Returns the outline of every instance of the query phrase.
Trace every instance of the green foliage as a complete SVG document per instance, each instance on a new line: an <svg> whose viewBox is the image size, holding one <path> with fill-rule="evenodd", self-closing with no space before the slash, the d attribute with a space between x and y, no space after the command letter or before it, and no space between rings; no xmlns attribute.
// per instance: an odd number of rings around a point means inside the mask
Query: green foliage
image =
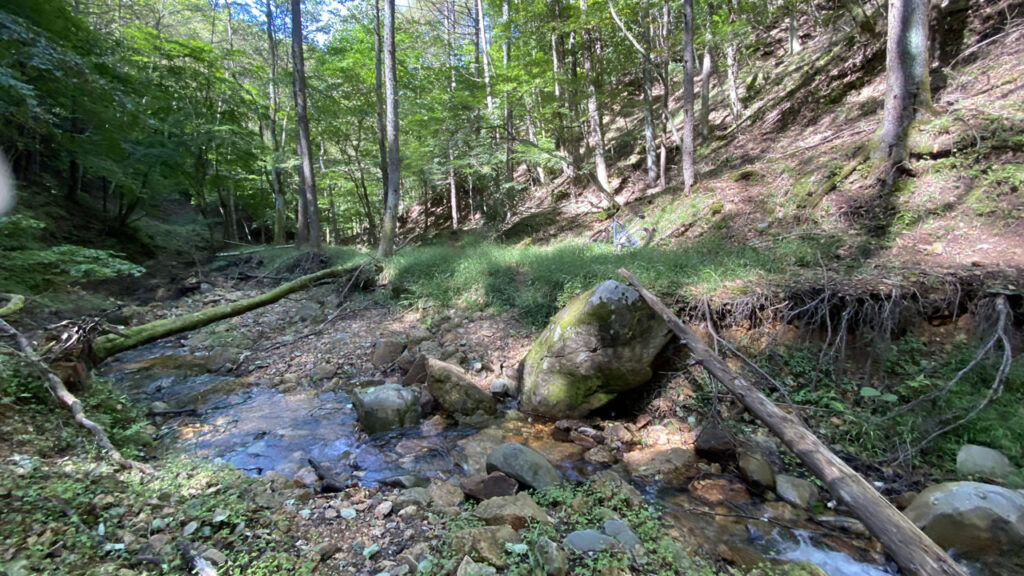
<svg viewBox="0 0 1024 576"><path fill-rule="evenodd" d="M124 259L122 254L113 251L92 249L73 245L61 245L44 247L36 239L44 224L27 216L19 215L0 220L0 291L35 293L54 286L62 286L72 282L109 279L143 274L144 269Z"/></svg>

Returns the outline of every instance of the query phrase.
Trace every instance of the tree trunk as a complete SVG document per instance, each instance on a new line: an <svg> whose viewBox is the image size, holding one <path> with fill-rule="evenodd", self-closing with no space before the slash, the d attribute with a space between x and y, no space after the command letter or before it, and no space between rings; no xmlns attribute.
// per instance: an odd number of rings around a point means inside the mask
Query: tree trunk
<svg viewBox="0 0 1024 576"><path fill-rule="evenodd" d="M798 34L796 9L794 8L790 10L789 19L789 25L788 29L789 35L789 50L791 55L794 55L801 51L802 47Z"/></svg>
<svg viewBox="0 0 1024 576"><path fill-rule="evenodd" d="M915 115L916 107L928 104L927 75L927 2L923 0L890 0L888 22L887 61L887 81L884 112L877 155L886 161L885 184L891 186L897 169L907 158L907 137Z"/></svg>
<svg viewBox="0 0 1024 576"><path fill-rule="evenodd" d="M449 143L448 151L449 155L449 168L448 173L450 200L450 206L452 225L453 230L458 228L459 224L458 205L458 198L454 167L454 152L452 147ZM424 212L428 209L424 206Z"/></svg>
<svg viewBox="0 0 1024 576"><path fill-rule="evenodd" d="M658 181L658 170L656 140L652 93L652 70L650 20L650 14L645 9L641 14L643 36L645 47L642 57L644 116L645 151L648 187L654 188Z"/></svg>
<svg viewBox="0 0 1024 576"><path fill-rule="evenodd" d="M702 66L701 71L701 135L705 142L709 139L710 129L709 119L710 115L710 81L713 64L711 53L710 30L710 19L711 7L708 6L708 14L706 24L705 40Z"/></svg>
<svg viewBox="0 0 1024 576"><path fill-rule="evenodd" d="M269 136L272 152L270 174L270 182L274 204L274 214L273 243L278 246L285 243L286 210L284 194L279 166L280 148L277 137L277 117L278 101L276 89L277 61L277 55L276 40L273 27L273 14L270 0L266 0L267 37L270 67L270 76L268 84L269 98Z"/></svg>
<svg viewBox="0 0 1024 576"><path fill-rule="evenodd" d="M276 302L290 294L308 288L321 281L361 272L364 265L356 267L331 268L298 278L261 295L176 317L162 319L124 330L117 334L107 334L96 339L91 346L90 357L95 365L116 354L166 337L200 328L217 321L236 316Z"/></svg>
<svg viewBox="0 0 1024 576"><path fill-rule="evenodd" d="M300 214L305 208L306 237L312 250L319 251L321 247L319 218L316 187L310 145L309 125L308 121L303 46L303 36L301 20L301 0L291 0L292 22L293 95L295 103L297 131L297 149L300 160L300 198L304 198L304 202L300 200Z"/></svg>
<svg viewBox="0 0 1024 576"><path fill-rule="evenodd" d="M727 73L727 78L730 107L734 124L740 122L742 111L742 105L739 98L738 91L738 65L736 55L736 46L735 42L731 41L726 44L725 50Z"/></svg>
<svg viewBox="0 0 1024 576"><path fill-rule="evenodd" d="M597 80L598 73L593 58L594 41L588 24L584 23L581 33L582 39L581 55L583 68L586 79L587 101L587 116L590 144L594 157L596 183L603 195L610 196L611 192L605 156L600 109L597 94ZM584 16L587 8L587 0L580 0L580 9Z"/></svg>
<svg viewBox="0 0 1024 576"><path fill-rule="evenodd" d="M965 572L940 548L886 500L867 482L817 438L796 418L778 408L756 388L737 374L651 293L644 288L628 271L620 268L619 273L638 290L647 303L663 318L691 353L691 360L699 364L712 376L726 387L751 413L768 427L824 484L839 501L848 506L881 543L907 576L967 576Z"/></svg>
<svg viewBox="0 0 1024 576"><path fill-rule="evenodd" d="M383 195L382 200L386 206L387 201L388 183L388 168L386 134L386 126L384 104L382 66L382 44L380 13L380 0L375 0L374 6L375 77L375 87L379 161Z"/></svg>
<svg viewBox="0 0 1024 576"><path fill-rule="evenodd" d="M503 93L503 118L505 147L505 178L506 182L511 182L514 176L512 158L512 143L513 139L512 118L512 114L509 99L509 93L506 89ZM508 76L508 71L510 56L512 30L509 21L509 5L508 0L503 0L502 5L503 20L509 28L507 35L503 42L503 67L505 75Z"/></svg>
<svg viewBox="0 0 1024 576"><path fill-rule="evenodd" d="M693 154L694 148L694 60L693 37L693 0L683 0L683 54L684 64L683 97L684 116L682 140L682 162L684 185L684 194L689 194L695 179Z"/></svg>
<svg viewBox="0 0 1024 576"><path fill-rule="evenodd" d="M385 0L382 45L383 49L382 60L383 59L387 148L388 152L388 185L378 258L388 258L393 255L395 238L397 231L397 215L400 199L400 168L399 145L398 100L396 86L394 21L395 13L395 0Z"/></svg>
<svg viewBox="0 0 1024 576"><path fill-rule="evenodd" d="M476 0L476 30L478 47L481 58L482 73L485 89L486 103L489 119L493 119L494 106L491 92L490 69L488 55L488 46L483 11L482 0Z"/></svg>

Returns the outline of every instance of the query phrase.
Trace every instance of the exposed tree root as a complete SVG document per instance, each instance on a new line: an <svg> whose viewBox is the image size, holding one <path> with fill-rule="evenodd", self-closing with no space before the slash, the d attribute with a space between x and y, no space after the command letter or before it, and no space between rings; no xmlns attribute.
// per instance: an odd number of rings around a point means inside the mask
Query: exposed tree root
<svg viewBox="0 0 1024 576"><path fill-rule="evenodd" d="M833 191L870 157L872 147L863 144L852 159L835 175L827 179L803 200L800 204L801 209L807 213L814 211L827 195Z"/></svg>
<svg viewBox="0 0 1024 576"><path fill-rule="evenodd" d="M969 364L965 367L949 382L939 390L923 396L906 405L887 417L888 418L904 413L922 402L945 396L963 376L975 367L993 347L997 340L1003 345L1003 352L1000 366L985 398L961 418L934 431L909 451L899 457L899 461L921 450L941 435L971 420L982 410L1002 394L1005 379L1010 369L1013 359L1010 340L1007 334L1007 328L1010 316L1009 305L1005 296L1000 295L995 298L995 309L998 315L998 320L992 336L978 352Z"/></svg>
<svg viewBox="0 0 1024 576"><path fill-rule="evenodd" d="M120 334L108 334L96 339L89 354L92 361L97 363L118 353L170 336L200 328L220 320L233 317L276 302L288 295L308 288L322 281L341 277L351 273L362 274L364 265L357 267L331 268L301 277L258 296L182 316L159 320L125 330Z"/></svg>
<svg viewBox="0 0 1024 576"><path fill-rule="evenodd" d="M114 463L123 468L136 470L149 474L155 474L155 470L148 465L124 458L111 442L102 427L86 417L80 401L73 394L68 391L60 377L43 362L23 335L0 317L0 333L14 337L22 354L44 378L48 389L52 395L69 409L76 423L91 432L96 441Z"/></svg>

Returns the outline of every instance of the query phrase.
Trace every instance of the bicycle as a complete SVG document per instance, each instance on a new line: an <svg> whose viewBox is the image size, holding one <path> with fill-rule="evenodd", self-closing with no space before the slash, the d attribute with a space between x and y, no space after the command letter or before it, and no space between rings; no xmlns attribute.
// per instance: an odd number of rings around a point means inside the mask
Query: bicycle
<svg viewBox="0 0 1024 576"><path fill-rule="evenodd" d="M589 243L605 243L610 242L619 252L624 248L635 248L646 247L652 241L653 229L646 227L636 227L644 218L644 214L638 214L627 226L614 215L610 225L597 231L588 238Z"/></svg>

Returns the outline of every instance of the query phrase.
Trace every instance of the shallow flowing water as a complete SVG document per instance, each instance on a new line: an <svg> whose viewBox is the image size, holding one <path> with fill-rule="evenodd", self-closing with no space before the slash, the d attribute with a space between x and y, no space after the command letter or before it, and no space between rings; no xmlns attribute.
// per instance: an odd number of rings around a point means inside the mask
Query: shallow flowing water
<svg viewBox="0 0 1024 576"><path fill-rule="evenodd" d="M510 418L484 423L482 428L442 425L429 421L421 426L387 434L368 436L359 429L348 392L358 384L347 384L336 389L281 392L248 380L207 373L202 358L189 355L187 349L171 344L154 344L123 354L101 370L133 399L167 410L162 439L177 449L211 461L226 462L252 475L277 474L307 482L315 480L307 460L314 458L340 477L350 477L365 485L408 474L448 478L484 472L485 458L494 446L511 441L523 443L545 454L567 479L582 480L598 468L582 460L582 450L576 445L551 439L551 425ZM666 509L666 516L675 525L674 536L688 546L711 554L732 555L737 561L755 563L767 558L813 562L832 576L873 576L893 573L865 561L871 554L852 545L847 551L860 558L836 550L810 532L758 519L770 516L769 510L747 510L741 516L731 509L716 510L694 500L686 493L648 484L644 490Z"/></svg>

